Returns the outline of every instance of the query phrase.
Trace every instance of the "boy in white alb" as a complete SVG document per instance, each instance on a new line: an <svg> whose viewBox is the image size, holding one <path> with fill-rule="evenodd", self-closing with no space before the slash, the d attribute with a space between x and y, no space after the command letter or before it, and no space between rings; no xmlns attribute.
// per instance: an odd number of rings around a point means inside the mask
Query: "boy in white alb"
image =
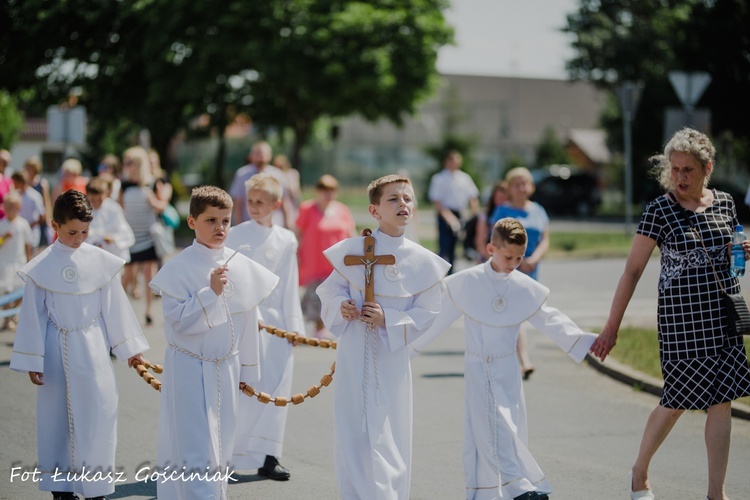
<svg viewBox="0 0 750 500"><path fill-rule="evenodd" d="M439 313L440 283L450 265L436 255L404 237L404 230L414 215L414 192L408 177L389 175L372 182L368 187L370 202L369 212L378 221L379 229L374 232L374 254L395 256L395 264L381 265L369 258L370 265L345 265L346 256L363 256L365 238L349 238L334 245L324 252L335 270L316 290L322 301L321 315L326 326L338 338L334 400L334 446L336 473L341 497L347 499L409 499L412 446L412 383L408 344L425 332ZM367 280L374 284L375 301L364 301Z"/></svg>
<svg viewBox="0 0 750 500"><path fill-rule="evenodd" d="M150 283L151 289L162 297L167 349L165 353L158 428L157 464L166 479L157 483L157 496L161 500L206 499L225 499L237 423L237 412L240 387L259 378L258 306L275 288L278 278L265 268L225 246L231 220L232 198L218 187L204 186L192 190L187 224L196 233L193 244L168 261ZM190 479L192 474L197 474L198 479Z"/></svg>
<svg viewBox="0 0 750 500"><path fill-rule="evenodd" d="M516 269L524 257L527 239L523 225L514 218L503 218L495 224L487 251L491 258L487 262L456 273L443 281L443 300L440 315L427 332L411 345L412 357L463 315L466 338L465 363L465 423L463 456L467 499L477 500L486 499L546 500L551 489L538 465L527 448L526 414L520 369L516 355L516 342L521 323L527 321L548 337L577 362L582 361L597 335L584 332L569 318L559 311L546 305L549 289Z"/></svg>
<svg viewBox="0 0 750 500"><path fill-rule="evenodd" d="M23 286L23 282L16 273L31 257L32 247L32 238L31 229L28 223L24 218L19 216L22 203L19 192L12 191L5 196L3 202L5 209L5 217L0 220L0 294L8 293Z"/></svg>
<svg viewBox="0 0 750 500"><path fill-rule="evenodd" d="M93 177L87 185L87 195L92 205L94 218L91 224L89 240L94 245L122 258L127 262L131 261L129 248L135 243L135 236L125 217L122 207L110 198L110 183L102 177Z"/></svg>
<svg viewBox="0 0 750 500"><path fill-rule="evenodd" d="M301 308L298 284L297 241L293 232L273 223L273 215L282 203L283 187L272 175L261 173L253 176L245 183L247 194L247 209L251 219L232 228L226 242L229 248L238 249L247 256L279 276L279 284L274 291L260 306L261 322L304 336L304 321ZM232 463L237 470L258 469L258 474L274 480L288 480L291 474L277 462L282 454L283 442L288 406L281 407L263 404L252 398L243 397L239 402L239 420ZM257 389L269 394L285 396L291 393L293 358L292 344L285 339L272 335L260 333L260 364L261 376Z"/></svg>
<svg viewBox="0 0 750 500"><path fill-rule="evenodd" d="M118 396L110 356L110 350L121 360L128 360L129 365L142 360L141 353L148 345L117 275L124 265L123 260L85 242L92 217L90 205L85 195L71 189L58 197L54 204L52 226L59 238L19 271L26 284L10 366L14 370L28 373L32 383L37 385L37 444L40 475L39 489L53 492L54 499L73 500L78 492L88 498L101 498L114 492L116 431Z"/></svg>
<svg viewBox="0 0 750 500"><path fill-rule="evenodd" d="M4 197L3 203L5 210L5 217L0 220L0 295L9 293L22 287L23 283L17 272L31 257L33 247L32 242L33 238L31 229L29 224L23 217L19 216L22 205L21 195L16 191L12 191ZM16 326L15 318L8 316L3 323L3 329L15 330ZM20 303L20 299L7 304L3 307L9 309L17 307Z"/></svg>

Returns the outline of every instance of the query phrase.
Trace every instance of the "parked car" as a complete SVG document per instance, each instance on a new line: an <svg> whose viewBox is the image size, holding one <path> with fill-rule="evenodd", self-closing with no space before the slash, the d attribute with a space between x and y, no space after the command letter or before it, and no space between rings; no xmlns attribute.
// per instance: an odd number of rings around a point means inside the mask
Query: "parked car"
<svg viewBox="0 0 750 500"><path fill-rule="evenodd" d="M584 217L592 216L601 203L602 198L597 179L588 173L577 172L566 175L555 175L551 174L542 178L536 182L536 190L530 199L541 204L550 215L572 215Z"/></svg>

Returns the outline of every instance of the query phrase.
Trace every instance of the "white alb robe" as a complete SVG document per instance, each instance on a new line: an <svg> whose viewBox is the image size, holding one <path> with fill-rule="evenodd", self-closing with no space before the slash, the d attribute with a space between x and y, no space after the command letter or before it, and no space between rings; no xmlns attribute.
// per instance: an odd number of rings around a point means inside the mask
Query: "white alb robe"
<svg viewBox="0 0 750 500"><path fill-rule="evenodd" d="M569 318L558 310L545 304L550 290L521 272L501 273L494 271L488 261L446 278L443 282L443 297L440 315L427 332L410 346L413 356L463 315L466 342L465 357L465 420L463 457L467 500L510 499L529 491L550 493L551 489L540 468L528 449L526 411L520 369L516 354L516 343L521 323L528 321L577 362L582 361L596 337L593 333L585 333ZM488 403L491 410L488 416Z"/></svg>
<svg viewBox="0 0 750 500"><path fill-rule="evenodd" d="M363 237L350 238L330 247L324 253L335 269L317 290L322 302L321 316L327 328L338 337L336 371L334 382L334 446L336 473L341 497L347 499L409 499L412 447L412 385L409 352L406 346L428 329L439 312L440 298L440 282L451 266L438 256L404 237L391 237L378 231L374 233L376 255L395 255L396 265L375 265L372 269L376 300L384 311L386 325L368 332L365 324L359 321L345 321L339 308L344 300L353 299L360 311L364 300L365 266L346 266L343 262L345 255L364 255Z"/></svg>
<svg viewBox="0 0 750 500"><path fill-rule="evenodd" d="M168 345L165 354L158 429L157 467L171 479L156 483L159 500L226 499L227 475L234 445L238 403L240 382L255 383L259 377L258 354L258 305L271 294L278 281L277 276L239 253L228 264L228 281L221 296L217 296L210 287L210 275L213 269L226 263L234 251L226 247L211 249L195 241L192 245L167 262L150 283L152 290L162 296L166 340ZM225 474L222 481L185 480L169 475L175 471L187 477L191 473Z"/></svg>
<svg viewBox="0 0 750 500"><path fill-rule="evenodd" d="M304 321L300 304L298 263L296 254L298 245L294 233L280 226L265 227L252 220L233 227L226 241L226 247L236 249L243 245L251 245L246 249L241 249L242 253L279 276L279 284L270 296L259 307L262 322L304 336ZM254 398L240 398L239 405L238 425L232 462L234 467L241 470L262 468L266 454L281 459L285 427L289 406L277 407L271 404L262 404ZM260 382L253 388L271 395L287 397L291 396L294 357L291 344L287 340L261 331L260 338Z"/></svg>
<svg viewBox="0 0 750 500"><path fill-rule="evenodd" d="M56 241L18 271L26 284L9 368L22 372L43 372L44 385L37 387L37 443L39 467L42 472L39 488L44 491L69 491L92 497L108 495L114 492L118 394L110 356L110 348L121 362L148 349L148 344L117 276L124 263L121 259L86 243L76 250ZM84 480L65 481L69 471L81 474L88 472ZM91 480L96 471L113 475L100 481ZM52 476L56 471L61 473L54 482Z"/></svg>
<svg viewBox="0 0 750 500"><path fill-rule="evenodd" d="M126 220L122 207L116 202L109 198L104 198L101 207L93 212L94 217L91 224L88 241L92 244L100 247L109 252L122 258L127 262L131 261L129 248L135 243L135 237L133 232ZM110 243L104 242L105 235L111 237L114 242Z"/></svg>

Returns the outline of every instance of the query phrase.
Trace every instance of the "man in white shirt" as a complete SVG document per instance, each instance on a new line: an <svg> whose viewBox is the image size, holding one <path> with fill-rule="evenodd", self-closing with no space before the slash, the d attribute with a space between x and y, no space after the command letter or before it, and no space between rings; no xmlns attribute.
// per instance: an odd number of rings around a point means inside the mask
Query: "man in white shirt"
<svg viewBox="0 0 750 500"><path fill-rule="evenodd" d="M477 213L479 208L478 201L479 190L469 175L461 170L462 156L457 150L448 150L444 156L443 162L444 168L431 178L428 195L429 199L434 205L437 215L439 255L453 266L455 258L455 248L462 225L461 220L461 212L469 205L472 215Z"/></svg>
<svg viewBox="0 0 750 500"><path fill-rule="evenodd" d="M281 183L284 193L281 207L274 212L273 223L282 227L289 228L293 227L293 220L290 209L289 200L289 191L286 185L285 174L278 168L270 164L272 157L272 148L267 142L261 141L253 144L250 154L250 163L240 168L236 172L229 190L234 206L232 216L232 224L236 225L251 220L247 207L247 197L245 182L257 173L268 173Z"/></svg>

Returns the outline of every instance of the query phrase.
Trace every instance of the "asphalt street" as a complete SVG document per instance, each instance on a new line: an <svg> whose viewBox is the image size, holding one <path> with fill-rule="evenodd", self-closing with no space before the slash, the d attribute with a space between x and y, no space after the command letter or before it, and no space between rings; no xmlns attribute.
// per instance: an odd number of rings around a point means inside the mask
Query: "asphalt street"
<svg viewBox="0 0 750 500"><path fill-rule="evenodd" d="M554 489L552 498L564 500L628 498L627 473L636 455L641 432L658 399L608 378L584 363L578 366L544 337L530 329L530 348L537 370L525 385L529 422L529 446ZM413 363L414 385L414 453L411 498L415 500L454 499L465 498L461 458L463 407L463 331L457 323ZM233 474L237 481L229 485L229 499L325 499L338 498L333 468L332 397L335 382L315 398L290 409L282 463L293 473L289 482L273 482L248 471ZM30 479L16 474L36 468L35 389L26 376L8 370L13 334L0 331L0 429L4 440L0 452L0 498L16 500L47 498ZM156 483L144 479L155 464L157 435L158 394L122 363L115 365L120 394L117 464L122 475L112 499L155 499ZM600 259L587 261L545 260L540 279L552 289L550 304L566 312L582 326L595 332L604 322L614 289L625 262L621 259ZM651 472L652 485L659 499L705 499L707 473L703 432L705 413L686 411L654 459ZM750 500L750 422L734 418L727 488L732 500ZM336 353L330 350L301 346L296 348L293 392L303 392L327 373ZM658 261L651 260L625 318L628 324L655 325ZM159 363L165 350L161 314L155 314L155 324L145 330L151 346L145 357ZM132 302L139 316L143 318L143 299Z"/></svg>

